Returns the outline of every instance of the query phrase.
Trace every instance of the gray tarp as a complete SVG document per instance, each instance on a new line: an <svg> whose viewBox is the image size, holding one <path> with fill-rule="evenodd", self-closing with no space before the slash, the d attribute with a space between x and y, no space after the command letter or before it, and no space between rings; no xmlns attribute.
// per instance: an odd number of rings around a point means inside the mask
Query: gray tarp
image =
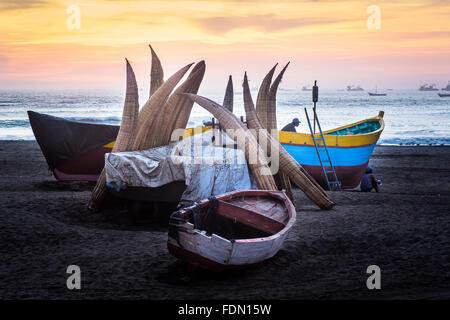
<svg viewBox="0 0 450 320"><path fill-rule="evenodd" d="M242 150L233 148L234 142L224 134L215 133L215 143L221 146L216 146L212 143L214 132L210 130L205 132L166 146L140 151L112 153L105 154L105 163L106 179L108 183L113 183L117 185L141 187L157 187L178 180L185 181L187 188L183 194L180 203L187 203L207 198L212 195L218 195L234 190L255 189L255 185L251 180L245 157ZM228 144L228 148L221 147L224 144Z"/></svg>

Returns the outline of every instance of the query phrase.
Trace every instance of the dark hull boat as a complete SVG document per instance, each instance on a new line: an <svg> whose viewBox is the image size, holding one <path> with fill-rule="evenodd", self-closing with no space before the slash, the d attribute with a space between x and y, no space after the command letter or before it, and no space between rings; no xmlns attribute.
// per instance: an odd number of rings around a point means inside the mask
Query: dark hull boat
<svg viewBox="0 0 450 320"><path fill-rule="evenodd" d="M28 116L33 132L46 160L56 179L62 181L96 181L104 165L104 154L111 151L119 130L119 126L87 123L74 121L30 111L28 111Z"/></svg>
<svg viewBox="0 0 450 320"><path fill-rule="evenodd" d="M171 254L195 266L216 271L232 268L240 268L260 263L273 257L281 248L289 230L294 225L296 218L296 212L294 206L284 192L257 190L246 190L242 191L235 191L213 198L206 199L172 214L169 221L168 249Z"/></svg>
<svg viewBox="0 0 450 320"><path fill-rule="evenodd" d="M388 94L384 93L376 93L368 92L369 96L385 96Z"/></svg>
<svg viewBox="0 0 450 320"><path fill-rule="evenodd" d="M450 97L450 94L444 93L439 93L437 94L441 97Z"/></svg>

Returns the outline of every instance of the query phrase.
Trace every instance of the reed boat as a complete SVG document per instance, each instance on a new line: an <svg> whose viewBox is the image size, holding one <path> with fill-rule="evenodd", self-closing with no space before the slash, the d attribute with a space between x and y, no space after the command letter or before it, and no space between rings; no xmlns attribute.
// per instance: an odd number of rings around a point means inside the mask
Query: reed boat
<svg viewBox="0 0 450 320"><path fill-rule="evenodd" d="M325 142L342 189L351 189L355 188L359 185L375 146L384 128L384 122L383 120L384 112L381 110L377 116L327 131L323 131ZM280 130L279 135L280 143L293 158L324 188L328 187L314 144L311 134L305 133L284 132ZM318 141L318 146L323 146L323 142ZM320 133L316 133L316 138L320 138ZM325 166L328 171L331 167Z"/></svg>
<svg viewBox="0 0 450 320"><path fill-rule="evenodd" d="M56 179L62 181L96 181L104 165L104 154L111 151L120 126L79 122L30 111L28 113L33 132L46 160ZM343 189L351 189L356 187L360 182L376 143L384 128L383 113L381 110L378 116L323 132L330 156ZM311 135L306 133L296 133L279 131L280 143L293 158L307 170L309 174L325 188L327 187ZM187 136L194 134L194 128L190 128L185 131ZM211 129L211 127L202 127L202 132Z"/></svg>
<svg viewBox="0 0 450 320"><path fill-rule="evenodd" d="M273 257L280 250L289 231L296 221L296 212L294 206L284 192L257 190L242 190L228 193L212 198L206 199L175 212L170 216L167 247L170 253L176 257L198 267L215 271L220 271L232 268L241 268L260 263Z"/></svg>

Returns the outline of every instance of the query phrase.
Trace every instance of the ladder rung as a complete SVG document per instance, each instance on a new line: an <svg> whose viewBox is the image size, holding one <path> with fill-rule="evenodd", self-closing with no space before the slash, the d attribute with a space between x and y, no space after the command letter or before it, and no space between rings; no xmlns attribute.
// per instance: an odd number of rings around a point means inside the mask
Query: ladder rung
<svg viewBox="0 0 450 320"><path fill-rule="evenodd" d="M332 171L326 171L326 173L335 173L335 170L330 170Z"/></svg>

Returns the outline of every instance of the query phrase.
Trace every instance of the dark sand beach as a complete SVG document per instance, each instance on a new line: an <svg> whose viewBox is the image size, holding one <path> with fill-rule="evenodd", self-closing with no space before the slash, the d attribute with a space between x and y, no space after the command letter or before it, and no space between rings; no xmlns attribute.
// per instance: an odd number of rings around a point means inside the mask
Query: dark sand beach
<svg viewBox="0 0 450 320"><path fill-rule="evenodd" d="M338 205L331 211L319 211L299 190L295 191L297 210L297 223L291 231L283 248L276 257L264 264L243 271L215 274L204 272L196 273L188 283L182 281L183 264L169 254L166 248L167 227L153 223L143 217L130 216L124 208L108 209L100 213L89 212L86 207L93 184L56 183L35 141L0 141L0 299L399 299L450 299L450 147L411 147L377 146L370 163L375 169L375 175L384 182L379 193L333 192L332 197ZM74 264L81 267L81 290L70 291L66 287L66 267ZM381 290L368 290L366 286L366 267L376 264L381 268Z"/></svg>

